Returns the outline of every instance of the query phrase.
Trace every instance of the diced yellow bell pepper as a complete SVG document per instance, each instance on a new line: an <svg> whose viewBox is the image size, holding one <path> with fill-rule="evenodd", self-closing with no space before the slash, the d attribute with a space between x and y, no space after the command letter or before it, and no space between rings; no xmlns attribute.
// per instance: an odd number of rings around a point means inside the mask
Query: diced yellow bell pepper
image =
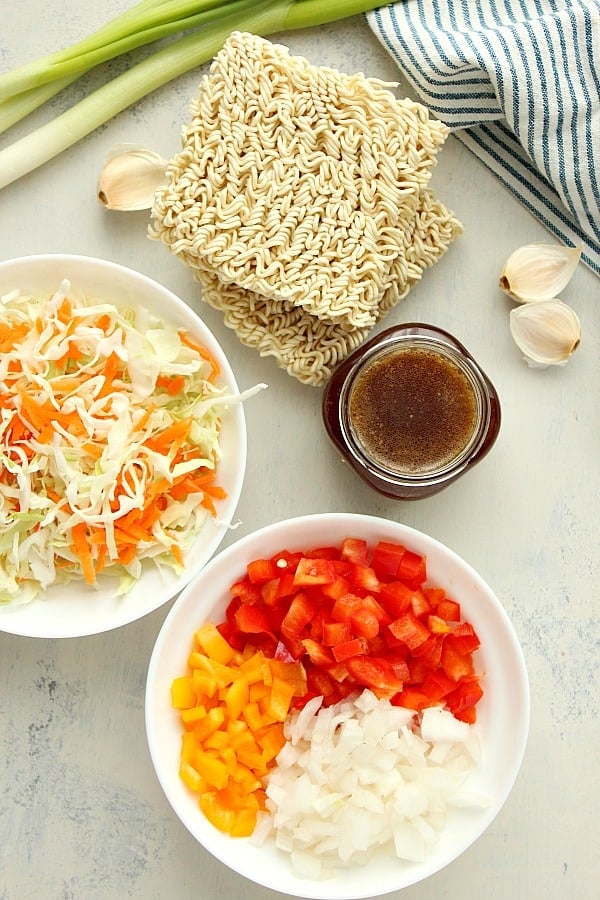
<svg viewBox="0 0 600 900"><path fill-rule="evenodd" d="M221 707L214 707L208 711L207 715L194 724L192 728L196 736L198 741L203 742L215 731L222 725L225 720L225 713Z"/></svg>
<svg viewBox="0 0 600 900"><path fill-rule="evenodd" d="M209 785L218 789L225 787L229 776L226 765L212 753L199 750L196 753L193 766L206 781Z"/></svg>
<svg viewBox="0 0 600 900"><path fill-rule="evenodd" d="M184 709L180 711L182 721L187 724L194 724L207 716L207 709L202 705Z"/></svg>
<svg viewBox="0 0 600 900"><path fill-rule="evenodd" d="M268 696L270 692L269 687L262 681L251 684L249 690L249 698L251 702L256 702Z"/></svg>
<svg viewBox="0 0 600 900"><path fill-rule="evenodd" d="M249 688L248 683L245 677L238 677L229 687L225 695L225 701L230 719L238 720L243 710L248 701L249 697Z"/></svg>
<svg viewBox="0 0 600 900"><path fill-rule="evenodd" d="M260 710L256 702L248 702L244 707L242 711L242 715L248 727L251 731L255 731L263 727L264 723Z"/></svg>
<svg viewBox="0 0 600 900"><path fill-rule="evenodd" d="M277 722L263 728L255 732L255 740L262 750L264 759L268 762L274 759L286 743L284 732L283 723Z"/></svg>
<svg viewBox="0 0 600 900"><path fill-rule="evenodd" d="M206 781L194 767L182 759L180 763L179 774L182 780L191 791L198 792L206 788Z"/></svg>
<svg viewBox="0 0 600 900"><path fill-rule="evenodd" d="M198 695L203 695L206 697L213 697L217 690L217 679L215 674L204 669L198 668L192 668L192 682L194 689Z"/></svg>
<svg viewBox="0 0 600 900"><path fill-rule="evenodd" d="M215 625L211 623L207 623L199 628L195 634L195 640L198 647L208 656L212 659L226 665L235 657L235 651L220 633Z"/></svg>
<svg viewBox="0 0 600 900"><path fill-rule="evenodd" d="M230 831L231 837L246 837L252 834L256 826L257 815L256 810L250 809L243 809L237 811L234 816L234 822Z"/></svg>
<svg viewBox="0 0 600 900"><path fill-rule="evenodd" d="M215 792L207 791L202 794L200 798L200 808L208 820L218 829L223 832L230 833L235 824L235 811L231 809L227 809L218 803Z"/></svg>
<svg viewBox="0 0 600 900"><path fill-rule="evenodd" d="M177 709L188 709L194 706L196 702L196 696L190 676L181 676L173 680L171 687L171 702L173 707Z"/></svg>
<svg viewBox="0 0 600 900"><path fill-rule="evenodd" d="M306 673L301 663L270 659L248 644L241 653L230 647L215 626L207 625L195 632L195 647L187 658L191 673L172 682L172 702L180 711L185 731L181 738L180 777L190 790L200 794L200 806L207 819L220 830L235 836L248 836L255 828L257 811L266 809L266 795L262 781L285 742L283 723L289 712L293 698L306 694Z"/></svg>

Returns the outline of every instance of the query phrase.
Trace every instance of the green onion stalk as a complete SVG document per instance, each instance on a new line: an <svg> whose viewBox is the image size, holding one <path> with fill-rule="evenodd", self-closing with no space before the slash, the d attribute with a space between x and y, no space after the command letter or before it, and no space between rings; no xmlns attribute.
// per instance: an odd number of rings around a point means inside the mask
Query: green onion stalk
<svg viewBox="0 0 600 900"><path fill-rule="evenodd" d="M210 61L220 50L232 31L244 31L264 36L321 25L366 12L383 4L372 0L142 0L84 39L65 49L0 74L0 133L4 132L94 67L144 46L171 39L153 50L147 57L94 91L63 113L0 151L0 189L31 172L73 145L125 109L177 77Z"/></svg>

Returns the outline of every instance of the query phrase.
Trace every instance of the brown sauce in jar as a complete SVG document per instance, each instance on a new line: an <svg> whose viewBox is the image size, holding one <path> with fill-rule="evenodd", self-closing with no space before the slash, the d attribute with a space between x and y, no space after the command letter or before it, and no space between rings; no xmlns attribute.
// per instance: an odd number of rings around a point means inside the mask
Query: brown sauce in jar
<svg viewBox="0 0 600 900"><path fill-rule="evenodd" d="M378 356L366 365L351 388L348 407L349 422L355 439L374 462L385 469L412 475L430 473L445 468L465 449L474 433L478 419L477 397L468 377L451 359L430 349L412 346L388 351Z"/></svg>

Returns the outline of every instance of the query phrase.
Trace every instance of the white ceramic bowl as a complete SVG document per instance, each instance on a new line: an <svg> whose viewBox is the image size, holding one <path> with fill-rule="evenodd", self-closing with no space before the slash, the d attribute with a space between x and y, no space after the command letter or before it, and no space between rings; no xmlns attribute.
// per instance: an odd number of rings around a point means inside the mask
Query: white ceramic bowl
<svg viewBox="0 0 600 900"><path fill-rule="evenodd" d="M246 427L242 403L234 403L223 416L222 435L223 459L219 466L219 483L227 490L227 498L218 504L218 517L209 521L199 534L188 557L189 563L181 576L164 577L150 564L132 590L123 597L114 597L115 579L108 580L97 589L88 587L82 579L48 589L42 597L26 605L0 605L0 630L24 636L56 638L81 636L103 632L129 623L153 611L174 597L201 569L215 552L227 531L238 503L246 468ZM105 260L73 255L50 254L12 259L0 263L0 297L16 288L28 292L48 294L57 289L63 278L69 279L75 294L82 294L120 306L139 306L186 330L215 356L221 368L220 381L232 391L238 391L235 377L221 347L209 329L184 301L152 279L131 269Z"/></svg>
<svg viewBox="0 0 600 900"><path fill-rule="evenodd" d="M282 893L319 900L357 900L396 891L429 877L463 853L490 825L508 797L517 776L525 750L529 725L529 687L523 655L514 630L502 605L481 577L451 550L430 537L402 524L365 515L333 513L300 517L268 526L243 538L219 553L184 591L172 607L159 634L149 665L145 710L149 749L158 778L171 807L191 834L216 858L248 879ZM473 788L492 798L489 807L453 811L435 849L424 863L404 863L386 854L375 855L366 867L353 867L324 882L302 879L293 875L288 856L269 843L258 847L247 838L231 838L215 829L201 814L197 797L187 790L178 775L181 734L179 714L170 707L170 686L173 678L184 673L194 630L205 621L221 622L229 597L229 586L245 573L245 565L254 558L270 556L285 548L291 551L340 543L346 536L365 538L371 546L379 540L397 541L427 557L428 579L461 602L462 616L473 624L482 642L476 659L479 671L485 672L484 695L477 708L483 758L481 768L469 778Z"/></svg>

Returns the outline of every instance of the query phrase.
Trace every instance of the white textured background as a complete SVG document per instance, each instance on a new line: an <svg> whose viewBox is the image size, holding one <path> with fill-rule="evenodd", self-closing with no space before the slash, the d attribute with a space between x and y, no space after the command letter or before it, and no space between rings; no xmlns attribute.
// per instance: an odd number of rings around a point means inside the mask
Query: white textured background
<svg viewBox="0 0 600 900"><path fill-rule="evenodd" d="M599 520L599 373L600 293L598 280L581 266L563 296L581 316L582 346L566 368L542 371L528 370L507 331L510 305L495 285L505 258L519 244L551 239L519 204L455 139L447 142L432 180L437 193L462 219L466 233L383 324L424 320L449 329L471 350L499 388L504 417L500 439L488 457L465 478L439 496L412 504L380 499L339 462L320 424L320 391L304 387L240 344L214 311L199 306L197 289L183 265L146 237L147 214L107 214L95 200L96 181L105 156L115 143L134 140L169 156L175 152L200 75L195 71L147 98L53 162L0 193L0 258L49 251L105 256L155 277L200 310L227 351L242 388L264 379L271 387L247 404L249 451L247 478L238 512L242 524L229 540L278 518L322 510L346 510L388 516L430 533L464 556L494 588L511 616L526 655L532 690L532 721L528 752L514 791L490 830L460 859L425 883L402 892L402 900L590 900L600 897L598 668ZM0 635L0 900L110 900L120 898L200 900L274 900L278 895L243 881L199 848L171 812L155 778L146 745L143 710L146 667L166 608L135 624L99 637L50 642ZM2 5L1 70L80 38L126 5L125 0L30 0ZM281 40L316 63L396 81L397 71L360 17L332 26L287 35ZM54 100L54 111L78 97L83 85ZM40 124L49 114L41 111L31 120Z"/></svg>

